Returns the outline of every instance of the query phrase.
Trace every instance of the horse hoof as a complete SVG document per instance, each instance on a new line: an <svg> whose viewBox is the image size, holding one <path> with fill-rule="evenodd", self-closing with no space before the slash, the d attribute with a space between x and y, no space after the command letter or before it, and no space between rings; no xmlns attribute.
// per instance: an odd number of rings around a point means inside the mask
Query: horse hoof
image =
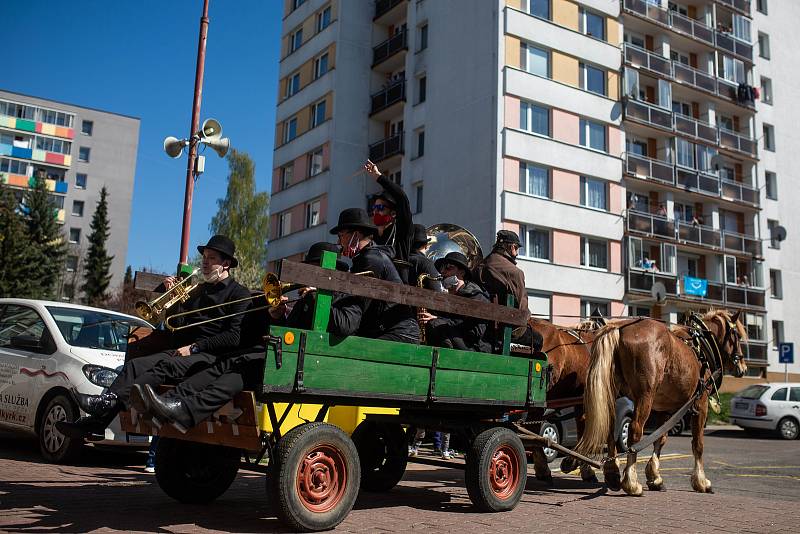
<svg viewBox="0 0 800 534"><path fill-rule="evenodd" d="M554 484L554 480L551 474L546 474L548 475L536 475L536 479L543 482L547 483L547 484L552 486Z"/></svg>
<svg viewBox="0 0 800 534"><path fill-rule="evenodd" d="M597 477L594 473L591 473L591 475L581 479L584 480L582 481L589 483L595 483L593 484L599 483L599 481Z"/></svg>
<svg viewBox="0 0 800 534"><path fill-rule="evenodd" d="M619 477L605 477L605 483L608 489L612 491L621 491L621 481Z"/></svg>
<svg viewBox="0 0 800 534"><path fill-rule="evenodd" d="M666 491L666 487L664 486L663 482L657 483L653 482L649 482L647 483L649 491Z"/></svg>
<svg viewBox="0 0 800 534"><path fill-rule="evenodd" d="M562 473L569 473L577 469L578 467L577 463L574 459L570 457L565 457L562 461L560 465L560 470L561 468Z"/></svg>
<svg viewBox="0 0 800 534"><path fill-rule="evenodd" d="M642 496L643 492L643 488L642 488L641 484L636 484L635 486L631 486L623 487L623 489L625 493L631 496Z"/></svg>

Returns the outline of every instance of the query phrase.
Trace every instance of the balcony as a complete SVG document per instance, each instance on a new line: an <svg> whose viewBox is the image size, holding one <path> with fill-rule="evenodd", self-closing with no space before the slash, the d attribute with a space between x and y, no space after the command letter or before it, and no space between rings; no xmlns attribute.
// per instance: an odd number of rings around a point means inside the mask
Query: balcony
<svg viewBox="0 0 800 534"><path fill-rule="evenodd" d="M724 250L735 253L757 256L762 256L762 244L760 240L753 236L723 230L722 233Z"/></svg>
<svg viewBox="0 0 800 534"><path fill-rule="evenodd" d="M653 180L669 185L674 186L675 184L674 168L672 164L639 155L628 153L625 160L625 167L626 173L640 177Z"/></svg>
<svg viewBox="0 0 800 534"><path fill-rule="evenodd" d="M719 143L717 127L709 123L680 114L674 113L674 124L676 132L701 140L715 144Z"/></svg>
<svg viewBox="0 0 800 534"><path fill-rule="evenodd" d="M719 130L719 144L721 148L723 148L735 151L753 158L757 157L757 140L720 127Z"/></svg>
<svg viewBox="0 0 800 534"><path fill-rule="evenodd" d="M396 104L406 101L406 84L405 80L400 80L391 84L380 92L376 93L371 96L371 107L370 116L380 120L384 119L383 115L387 115L387 113L379 113L391 108Z"/></svg>
<svg viewBox="0 0 800 534"><path fill-rule="evenodd" d="M753 63L753 45L739 39L728 33L716 31L716 46L721 49L749 62Z"/></svg>
<svg viewBox="0 0 800 534"><path fill-rule="evenodd" d="M715 76L683 64L673 60L673 65L674 79L679 83L712 93L716 93L717 86L715 80Z"/></svg>
<svg viewBox="0 0 800 534"><path fill-rule="evenodd" d="M394 36L379 44L373 48L373 60L372 67L374 68L381 64L382 69L386 71L391 71L401 66L404 56L400 56L400 59L396 59L388 63L389 58L397 58L400 51L407 51L408 47L407 39L408 35L407 30L402 30Z"/></svg>
<svg viewBox="0 0 800 534"><path fill-rule="evenodd" d="M640 212L633 210L628 210L627 217L627 227L628 231L646 234L647 235L656 236L668 239L675 239L676 234L675 229L675 220L670 220L666 217Z"/></svg>
<svg viewBox="0 0 800 534"><path fill-rule="evenodd" d="M685 16L673 11L669 12L670 25L673 30L703 42L712 46L714 45L714 30L705 24L697 20Z"/></svg>
<svg viewBox="0 0 800 534"><path fill-rule="evenodd" d="M624 106L625 114L625 118L651 126L671 131L673 130L672 116L672 112L654 105L637 100L627 99Z"/></svg>
<svg viewBox="0 0 800 534"><path fill-rule="evenodd" d="M739 286L725 285L725 301L727 305L731 305L752 307L765 308L765 290L761 289Z"/></svg>
<svg viewBox="0 0 800 534"><path fill-rule="evenodd" d="M735 104L746 107L750 109L755 109L755 105L754 101L740 101L738 92L739 86L735 83L722 78L717 78L717 93L720 97L730 101Z"/></svg>
<svg viewBox="0 0 800 534"><path fill-rule="evenodd" d="M736 10L749 17L751 13L751 0L716 0L717 3L725 5Z"/></svg>
<svg viewBox="0 0 800 534"><path fill-rule="evenodd" d="M702 225L694 225L678 221L677 226L677 234L679 241L708 247L720 248L721 244L721 231L711 227Z"/></svg>
<svg viewBox="0 0 800 534"><path fill-rule="evenodd" d="M736 201L746 202L754 206L760 206L759 190L743 183L730 181L723 179L721 182L721 196L724 198Z"/></svg>
<svg viewBox="0 0 800 534"><path fill-rule="evenodd" d="M676 169L676 185L685 189L710 195L717 197L720 195L720 187L718 178L704 173L695 169L689 169L678 166Z"/></svg>
<svg viewBox="0 0 800 534"><path fill-rule="evenodd" d="M369 147L369 159L376 163L387 159L393 156L402 155L404 154L404 132L399 133L372 144Z"/></svg>
<svg viewBox="0 0 800 534"><path fill-rule="evenodd" d="M660 282L664 284L668 295L674 296L678 296L678 286L677 277L673 275L640 270L631 268L627 273L628 291L635 291L650 293L651 289L655 283Z"/></svg>
<svg viewBox="0 0 800 534"><path fill-rule="evenodd" d="M640 16L651 20L655 22L666 26L670 26L669 13L665 10L656 5L650 3L644 0L624 0L623 5L624 9Z"/></svg>
<svg viewBox="0 0 800 534"><path fill-rule="evenodd" d="M384 24L390 24L397 18L399 19L404 14L405 6L395 9L401 4L405 4L407 0L376 0L375 5L375 14L373 20L374 22Z"/></svg>
<svg viewBox="0 0 800 534"><path fill-rule="evenodd" d="M673 70L670 60L661 56L629 43L624 43L624 54L625 62L635 67L641 68L657 74L669 77L673 77Z"/></svg>

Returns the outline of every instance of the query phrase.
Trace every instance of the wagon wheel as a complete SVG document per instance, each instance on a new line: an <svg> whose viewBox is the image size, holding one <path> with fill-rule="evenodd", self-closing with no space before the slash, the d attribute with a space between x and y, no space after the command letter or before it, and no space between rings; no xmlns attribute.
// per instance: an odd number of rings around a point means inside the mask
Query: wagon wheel
<svg viewBox="0 0 800 534"><path fill-rule="evenodd" d="M524 448L520 439L513 431L503 427L494 427L479 434L471 445L466 461L465 481L468 493L473 504L482 511L494 512L512 510L518 503L526 486L527 462Z"/></svg>
<svg viewBox="0 0 800 534"><path fill-rule="evenodd" d="M361 467L361 487L366 490L379 492L388 491L398 483L404 474L407 465L408 455L406 434L400 424L392 423L380 423L369 421L362 421L351 435L357 450Z"/></svg>
<svg viewBox="0 0 800 534"><path fill-rule="evenodd" d="M330 424L314 422L295 427L278 442L267 482L268 486L268 498L273 500L279 517L293 529L305 531L330 530L343 521L353 507L359 490L361 473L357 450L350 438L340 429Z"/></svg>
<svg viewBox="0 0 800 534"><path fill-rule="evenodd" d="M224 493L236 479L242 452L235 448L217 445L213 445L162 437L158 442L155 459L156 479L160 487L167 495L180 502L188 504L202 504L211 502Z"/></svg>

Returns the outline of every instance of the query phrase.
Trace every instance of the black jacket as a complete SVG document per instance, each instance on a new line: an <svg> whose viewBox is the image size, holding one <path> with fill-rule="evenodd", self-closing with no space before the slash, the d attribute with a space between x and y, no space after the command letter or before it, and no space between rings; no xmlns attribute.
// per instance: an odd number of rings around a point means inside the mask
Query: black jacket
<svg viewBox="0 0 800 534"><path fill-rule="evenodd" d="M362 297L347 295L333 301L329 326L329 332L342 336L355 334L363 337L396 340L416 343L419 339L419 330L413 310L409 306ZM373 243L365 247L354 257L351 272L355 273L371 271L375 278L398 283L402 281L390 257L391 249Z"/></svg>
<svg viewBox="0 0 800 534"><path fill-rule="evenodd" d="M386 227L382 236L376 236L375 241L377 245L391 246L393 251L392 257L401 260L408 261L410 256L413 237L413 227L412 214L409 200L402 187L389 180L384 174L377 179L378 184L391 195L397 201L395 206L396 216L394 222ZM412 285L416 281L409 281Z"/></svg>
<svg viewBox="0 0 800 534"><path fill-rule="evenodd" d="M432 277L439 277L440 275L435 266L433 261L419 251L415 251L410 253L409 260L411 264L409 283L411 285L418 286L419 278L422 274L426 274ZM436 291L442 291L441 281L426 278L423 283L423 287Z"/></svg>
<svg viewBox="0 0 800 534"><path fill-rule="evenodd" d="M427 326L431 343L434 345L463 350L487 352L492 352L491 343L486 339L488 323L484 320L470 317L446 314L440 314L438 318L429 322ZM475 282L468 281L457 291L456 295L474 300L478 302L489 302L488 295Z"/></svg>

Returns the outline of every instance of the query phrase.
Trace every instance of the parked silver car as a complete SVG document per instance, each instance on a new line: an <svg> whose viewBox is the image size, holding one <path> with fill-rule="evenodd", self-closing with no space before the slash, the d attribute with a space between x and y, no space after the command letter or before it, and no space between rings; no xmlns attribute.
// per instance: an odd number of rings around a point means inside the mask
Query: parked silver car
<svg viewBox="0 0 800 534"><path fill-rule="evenodd" d="M800 383L773 383L752 385L737 393L731 400L731 411L730 418L731 422L747 430L766 430L777 431L782 439L792 440L797 439L800 434Z"/></svg>

